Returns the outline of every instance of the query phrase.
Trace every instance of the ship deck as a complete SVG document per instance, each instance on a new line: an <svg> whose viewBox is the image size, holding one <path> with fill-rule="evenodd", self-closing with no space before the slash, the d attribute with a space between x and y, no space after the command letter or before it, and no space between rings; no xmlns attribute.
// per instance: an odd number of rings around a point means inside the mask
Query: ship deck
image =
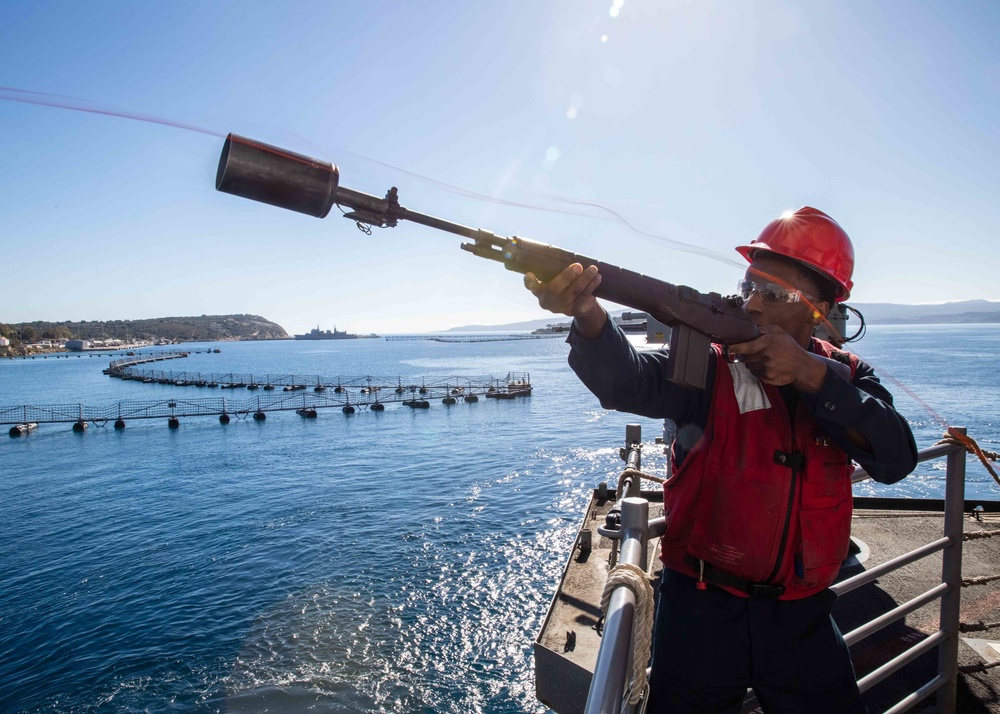
<svg viewBox="0 0 1000 714"><path fill-rule="evenodd" d="M599 601L607 578L613 542L596 532L614 501L613 490L602 498L596 489L582 522L578 539L535 645L536 689L539 699L560 714L582 712L601 639L596 627L600 617ZM845 562L840 581L943 537L944 519L941 502L858 498L855 502L852 536L860 546L858 555ZM961 623L974 628L983 623L1000 625L1000 580L988 579L1000 574L1000 547L990 536L969 538L969 534L988 534L1000 531L1000 502L982 502L982 510L970 515L977 503L967 502L964 530L967 539L963 544L963 579L978 578L987 582L962 587ZM834 617L844 634L941 583L942 556L939 551L843 595L835 606ZM991 630L962 632L958 658L957 712L1000 712L1000 667L987 668L1000 660L1000 626ZM935 600L851 647L859 679L939 629L940 600ZM937 647L865 692L865 700L872 712L884 712L936 675ZM657 491L643 491L642 495L650 501L650 518L662 514L662 494ZM647 562L648 572L654 585L660 574L654 541ZM910 711L935 711L933 694ZM760 711L751 699L743 712ZM589 551L579 545L588 538L592 546ZM961 668L984 668L972 673Z"/></svg>

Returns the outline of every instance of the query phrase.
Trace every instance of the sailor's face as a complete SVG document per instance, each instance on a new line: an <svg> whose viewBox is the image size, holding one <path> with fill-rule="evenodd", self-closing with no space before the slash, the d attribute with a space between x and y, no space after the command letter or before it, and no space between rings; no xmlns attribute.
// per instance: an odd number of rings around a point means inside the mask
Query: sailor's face
<svg viewBox="0 0 1000 714"><path fill-rule="evenodd" d="M813 297L814 287L800 269L788 263L762 255L754 258L745 275L745 289L750 291L743 306L744 311L750 316L758 327L766 325L778 327L794 337L799 344L807 345L814 326L813 312L818 298Z"/></svg>

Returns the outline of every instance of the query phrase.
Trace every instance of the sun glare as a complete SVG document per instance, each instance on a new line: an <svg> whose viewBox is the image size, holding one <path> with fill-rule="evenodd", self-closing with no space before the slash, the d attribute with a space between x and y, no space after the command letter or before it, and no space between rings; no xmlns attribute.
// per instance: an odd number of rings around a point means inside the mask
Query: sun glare
<svg viewBox="0 0 1000 714"><path fill-rule="evenodd" d="M794 210L787 210L782 213L780 217L783 219L787 219L791 218L794 214Z"/></svg>

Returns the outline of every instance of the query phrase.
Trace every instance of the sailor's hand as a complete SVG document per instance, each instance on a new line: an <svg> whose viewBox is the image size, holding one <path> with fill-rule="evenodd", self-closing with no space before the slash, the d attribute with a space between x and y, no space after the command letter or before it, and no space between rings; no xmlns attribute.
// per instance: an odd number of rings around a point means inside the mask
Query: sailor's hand
<svg viewBox="0 0 1000 714"><path fill-rule="evenodd" d="M599 336L607 319L607 314L597 301L593 294L602 281L595 265L586 269L579 263L573 263L545 284L532 273L527 273L524 277L524 285L538 300L540 306L548 311L573 317L577 333L584 337L593 338Z"/></svg>
<svg viewBox="0 0 1000 714"><path fill-rule="evenodd" d="M765 325L760 327L761 336L755 340L728 346L730 354L735 360L745 363L749 371L763 382L779 386L793 384L799 391L815 393L819 391L825 378L827 368L825 364L815 359L785 331L778 327Z"/></svg>

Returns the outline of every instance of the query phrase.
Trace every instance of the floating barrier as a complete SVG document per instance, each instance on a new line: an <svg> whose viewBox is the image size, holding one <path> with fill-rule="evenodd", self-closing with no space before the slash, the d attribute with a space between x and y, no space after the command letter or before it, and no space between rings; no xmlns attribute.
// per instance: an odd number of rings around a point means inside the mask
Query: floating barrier
<svg viewBox="0 0 1000 714"><path fill-rule="evenodd" d="M397 403L415 409L430 409L430 399L439 399L447 406L455 404L459 394L467 404L478 402L480 396L502 399L512 399L532 393L528 373L509 373L505 378L479 377L439 377L414 380L397 377L390 380L371 377L341 378L337 389L322 392L304 391L259 393L239 400L222 396L190 399L172 397L155 400L119 401L100 408L78 404L0 406L0 424L11 425L10 436L21 436L45 423L70 423L74 432L84 433L89 425L103 427L112 421L116 430L124 429L128 419L165 419L171 429L179 429L181 417L214 416L224 425L234 419L264 421L269 411L296 411L306 418L315 418L319 409L336 407L348 415L367 409L376 412L384 412L386 403ZM306 384L311 383L291 375L286 378L289 383Z"/></svg>
<svg viewBox="0 0 1000 714"><path fill-rule="evenodd" d="M320 376L314 375L182 372L136 368L137 363L113 365L106 371L110 376L128 381L171 386L274 391L278 388L283 392L294 392L310 390L317 395L330 391L340 396L354 391L372 402L371 397L384 391L402 395L408 393L430 398L437 394L459 396L478 393L487 396L510 393L520 396L530 395L530 382L528 373L509 372L503 379L490 376L446 376L417 378L374 376Z"/></svg>
<svg viewBox="0 0 1000 714"><path fill-rule="evenodd" d="M104 373L111 376L116 376L134 366L148 363L174 359L185 358L189 356L189 352L153 352L131 355L127 356L121 359L111 361L108 368L104 370Z"/></svg>
<svg viewBox="0 0 1000 714"><path fill-rule="evenodd" d="M8 434L12 437L18 437L37 429L38 424L33 422L31 423L18 424L11 427Z"/></svg>

